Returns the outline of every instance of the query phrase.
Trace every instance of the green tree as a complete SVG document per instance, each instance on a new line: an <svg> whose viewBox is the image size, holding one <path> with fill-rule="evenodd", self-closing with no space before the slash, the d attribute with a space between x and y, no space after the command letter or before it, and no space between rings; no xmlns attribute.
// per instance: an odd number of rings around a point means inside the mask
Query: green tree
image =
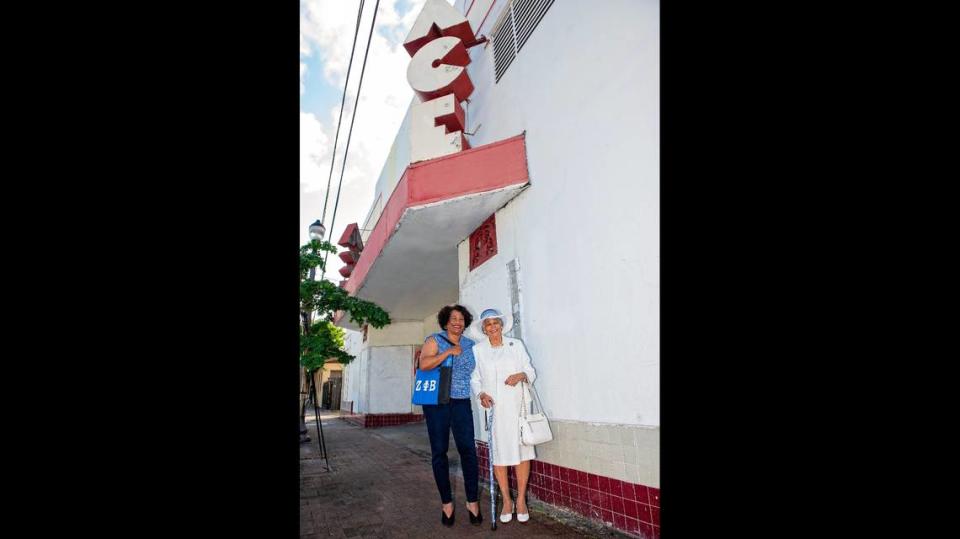
<svg viewBox="0 0 960 539"><path fill-rule="evenodd" d="M349 363L354 357L343 350L345 331L333 324L335 313L341 311L358 325L368 324L379 329L391 323L389 315L380 307L374 303L351 296L343 289L327 280L314 280L310 278L310 270L317 268L324 269L323 252L336 253L336 247L326 241L314 240L300 247L300 307L302 320L300 342L301 365L311 373L320 368L328 359L335 359L344 364ZM317 313L316 320L311 323L311 315Z"/></svg>

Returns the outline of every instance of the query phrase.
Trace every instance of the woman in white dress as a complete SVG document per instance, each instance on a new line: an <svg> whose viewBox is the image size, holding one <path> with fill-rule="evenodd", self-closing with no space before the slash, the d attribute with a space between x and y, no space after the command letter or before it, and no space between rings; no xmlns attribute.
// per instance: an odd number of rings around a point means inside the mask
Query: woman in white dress
<svg viewBox="0 0 960 539"><path fill-rule="evenodd" d="M525 498L530 470L530 461L536 457L534 447L521 445L519 430L519 416L524 397L529 413L532 402L530 393L521 382L532 383L536 377L529 354L521 340L503 336L504 316L495 309L486 309L481 315L479 323L482 333L487 337L477 341L473 349L476 365L471 377L471 391L480 401L482 407L489 409L493 403L494 422L493 445L491 452L495 475L504 500L503 511L500 516L501 522L509 523L515 510L518 522L528 522L529 516ZM516 502L512 503L509 487L507 466L513 466L517 481L518 492Z"/></svg>

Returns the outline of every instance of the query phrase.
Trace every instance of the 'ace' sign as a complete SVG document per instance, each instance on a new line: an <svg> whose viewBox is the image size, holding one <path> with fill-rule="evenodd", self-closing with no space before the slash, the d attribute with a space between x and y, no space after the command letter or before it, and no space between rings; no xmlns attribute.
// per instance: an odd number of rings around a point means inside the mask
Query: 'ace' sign
<svg viewBox="0 0 960 539"><path fill-rule="evenodd" d="M474 40L474 33L467 19L444 0L427 0L404 43L405 48L412 58L407 71L408 82L422 102L414 105L411 110L410 138L411 142L411 163L458 152L470 148L463 134L465 117L461 104L473 92L474 87L465 67L471 62L467 48L483 41Z"/></svg>

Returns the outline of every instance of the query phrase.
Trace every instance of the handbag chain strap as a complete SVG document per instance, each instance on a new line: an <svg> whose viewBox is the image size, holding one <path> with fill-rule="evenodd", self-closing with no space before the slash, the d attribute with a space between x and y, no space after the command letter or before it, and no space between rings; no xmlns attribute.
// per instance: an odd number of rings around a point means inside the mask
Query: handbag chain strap
<svg viewBox="0 0 960 539"><path fill-rule="evenodd" d="M521 387L521 407L520 416L522 419L526 419L527 413L527 407L525 401L525 394L526 392L523 385ZM520 383L525 384L525 381Z"/></svg>

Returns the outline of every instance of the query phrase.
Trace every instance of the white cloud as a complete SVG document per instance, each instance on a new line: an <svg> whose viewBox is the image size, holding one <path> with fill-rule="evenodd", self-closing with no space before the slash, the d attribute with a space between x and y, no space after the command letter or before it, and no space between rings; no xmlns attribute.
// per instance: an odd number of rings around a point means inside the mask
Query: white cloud
<svg viewBox="0 0 960 539"><path fill-rule="evenodd" d="M329 167L329 157L332 146L322 123L313 114L300 111L300 181L309 185L314 184L320 179L319 170L322 165ZM322 177L327 178L326 170Z"/></svg>

